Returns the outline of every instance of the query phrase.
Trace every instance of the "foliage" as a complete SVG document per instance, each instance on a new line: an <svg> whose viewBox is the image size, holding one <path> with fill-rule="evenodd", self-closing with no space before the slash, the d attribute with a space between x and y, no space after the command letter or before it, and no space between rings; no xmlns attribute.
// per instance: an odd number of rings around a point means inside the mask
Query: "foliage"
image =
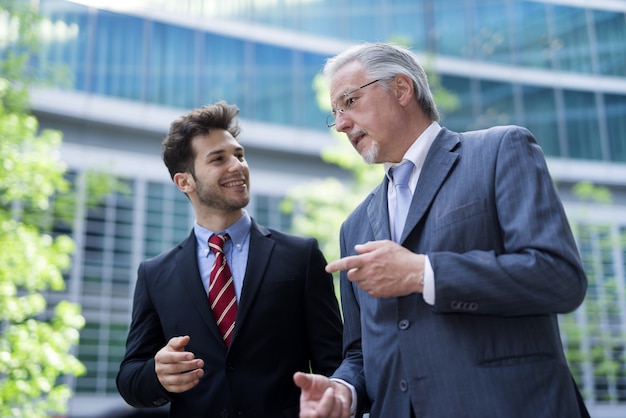
<svg viewBox="0 0 626 418"><path fill-rule="evenodd" d="M60 142L60 134L52 131L37 133L38 124L35 118L25 113L7 109L0 100L0 153L3 157L0 169L0 246L3 250L0 254L0 313L2 320L0 339L0 416L25 417L45 416L46 411L62 412L70 392L67 387L55 384L59 375L65 373L78 374L83 372L83 367L69 352L72 345L78 342L78 330L84 322L77 306L63 302L56 305L55 314L49 322L36 319L45 315L46 302L41 292L49 290L61 290L64 286L62 271L69 267L73 243L68 236L54 236L45 232L49 224L49 204L52 194L69 189L63 177L65 167L54 157ZM6 96L8 82L1 80L0 99Z"/></svg>
<svg viewBox="0 0 626 418"><path fill-rule="evenodd" d="M592 388L584 386L586 382L594 382L593 394L598 401L610 402L623 400L623 396L609 389L621 386L619 382L626 379L626 335L624 331L621 314L626 296L626 291L614 267L619 261L613 247L626 248L626 232L613 229L609 224L580 222L571 225L577 239L588 280L587 296L584 303L577 311L560 317L566 355L574 376L588 398L592 396ZM605 205L611 204L612 196L609 188L596 186L590 182L580 182L573 187L573 193L583 202ZM587 218L584 213L581 218Z"/></svg>
<svg viewBox="0 0 626 418"><path fill-rule="evenodd" d="M52 235L55 219L52 202L70 191L70 187L64 176L67 168L58 158L62 137L59 132L49 130L39 131L38 120L28 112L28 88L40 77L31 71L28 62L36 45L38 25L42 19L34 9L30 9L29 2L9 1L0 5L0 79L0 193L0 278L0 417L44 417L51 413L64 413L71 389L58 381L63 374L79 375L85 371L84 366L71 354L72 348L79 340L79 330L85 324L78 305L63 301L49 309L43 293L62 290L65 286L63 273L70 265L74 244L70 237Z"/></svg>

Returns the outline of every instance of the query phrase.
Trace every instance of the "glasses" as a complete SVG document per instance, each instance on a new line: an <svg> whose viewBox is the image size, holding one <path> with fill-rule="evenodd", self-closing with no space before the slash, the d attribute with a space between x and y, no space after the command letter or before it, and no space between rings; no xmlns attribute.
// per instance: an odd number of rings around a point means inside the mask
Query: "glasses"
<svg viewBox="0 0 626 418"><path fill-rule="evenodd" d="M343 114L353 106L357 98L353 98L347 97L358 91L379 81L381 79L376 79L361 86L345 93L340 96L339 102L344 102L343 108L338 106L327 116L326 120L326 124L328 128L334 127L336 123L336 114L338 113Z"/></svg>

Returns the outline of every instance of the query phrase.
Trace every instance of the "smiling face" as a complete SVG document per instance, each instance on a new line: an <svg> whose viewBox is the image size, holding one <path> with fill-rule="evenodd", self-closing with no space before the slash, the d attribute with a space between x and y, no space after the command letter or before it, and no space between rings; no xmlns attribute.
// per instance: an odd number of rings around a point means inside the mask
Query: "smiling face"
<svg viewBox="0 0 626 418"><path fill-rule="evenodd" d="M394 78L380 81L346 95L346 93L373 81L372 77L367 75L361 63L353 61L340 68L334 75L331 82L331 102L334 109L346 109L342 112L336 112L336 130L345 133L353 146L367 163L399 162L410 144L406 144L408 118L407 111L408 97L412 97L412 86L405 76L399 75Z"/></svg>
<svg viewBox="0 0 626 418"><path fill-rule="evenodd" d="M249 168L244 156L244 149L230 133L224 130L216 129L205 135L198 135L192 139L192 148L195 154L194 165L194 173L177 173L174 180L179 188L188 195L194 207L197 219L200 224L206 227L210 224L218 223L225 228L241 217L244 208L249 202ZM220 227L213 230L221 230Z"/></svg>

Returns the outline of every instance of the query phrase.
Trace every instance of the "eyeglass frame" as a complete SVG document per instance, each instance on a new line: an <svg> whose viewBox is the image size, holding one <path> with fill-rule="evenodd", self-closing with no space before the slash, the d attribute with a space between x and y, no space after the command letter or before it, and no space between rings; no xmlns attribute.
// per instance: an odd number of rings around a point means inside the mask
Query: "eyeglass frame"
<svg viewBox="0 0 626 418"><path fill-rule="evenodd" d="M339 107L329 113L326 118L326 124L328 128L333 128L336 124L336 114L338 113L342 114L347 110ZM360 90L377 82L383 79L376 79L361 86L342 94L338 100L340 101L352 94ZM332 123L328 122L332 120Z"/></svg>

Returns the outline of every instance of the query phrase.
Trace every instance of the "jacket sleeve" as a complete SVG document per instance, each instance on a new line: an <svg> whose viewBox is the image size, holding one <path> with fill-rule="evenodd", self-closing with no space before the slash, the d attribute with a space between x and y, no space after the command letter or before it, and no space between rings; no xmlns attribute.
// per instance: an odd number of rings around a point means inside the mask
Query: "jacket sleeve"
<svg viewBox="0 0 626 418"><path fill-rule="evenodd" d="M309 248L306 290L306 320L308 344L310 348L312 372L328 376L334 372L341 362L342 356L341 350L343 325L336 295L334 289L333 276L325 271L326 261L315 239L312 239Z"/></svg>
<svg viewBox="0 0 626 418"><path fill-rule="evenodd" d="M138 269L138 278L134 295L131 323L126 344L126 352L117 375L116 382L118 391L127 403L135 407L157 407L163 405L171 400L169 393L164 389L158 380L155 370L154 356L166 343L158 316L152 304L146 280L146 265L144 261Z"/></svg>
<svg viewBox="0 0 626 418"><path fill-rule="evenodd" d="M508 316L566 313L577 308L584 299L587 283L576 244L561 202L549 173L542 151L529 131L519 127L502 127L495 130L482 131L482 137L466 138L461 160L465 159L465 166L457 174L465 179L464 185L478 177L478 187L471 187L471 191L464 190L459 179L455 180L455 194L475 194L475 205L456 208L439 216L433 229L433 240L447 238L427 253L433 267L435 279L435 311ZM476 161L473 165L466 163L468 159Z"/></svg>
<svg viewBox="0 0 626 418"><path fill-rule="evenodd" d="M342 313L344 320L343 347L344 359L339 368L333 373L332 377L343 380L351 384L355 389L357 397L357 410L356 416L359 417L365 412L369 411L370 405L369 399L367 395L365 378L363 366L363 358L361 332L361 328L360 307L357 294L358 288L355 284L349 281L346 276L346 271L340 271L340 286ZM347 255L346 247L344 237L345 223L342 227L340 242L341 258Z"/></svg>

